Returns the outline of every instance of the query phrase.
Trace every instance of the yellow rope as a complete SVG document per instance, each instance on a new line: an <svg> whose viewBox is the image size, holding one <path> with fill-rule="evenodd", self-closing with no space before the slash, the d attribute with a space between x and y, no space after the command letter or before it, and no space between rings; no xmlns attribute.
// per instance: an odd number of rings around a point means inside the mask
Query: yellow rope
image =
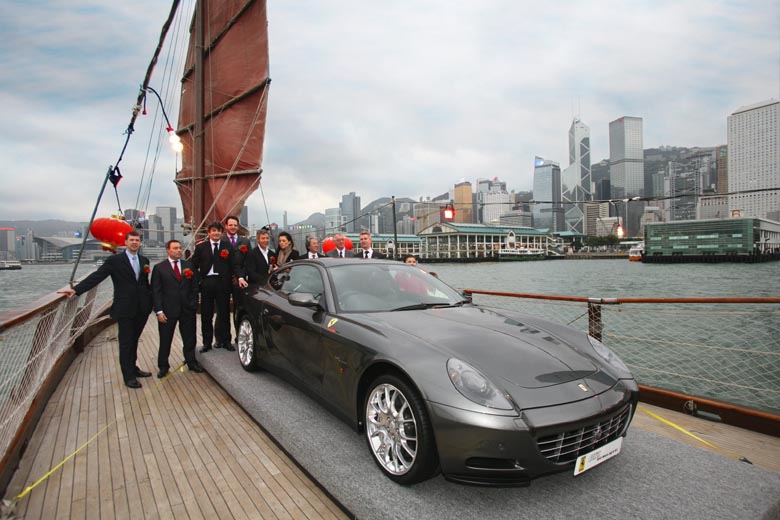
<svg viewBox="0 0 780 520"><path fill-rule="evenodd" d="M84 443L44 474L44 475L31 485L26 487L22 492L15 497L14 502L17 502L23 498L28 494L36 487L46 480L56 471L76 455L89 445L111 426L116 423L116 419L107 424L99 431ZM150 393L157 389L167 380L171 373L169 373L163 378L155 386L151 388ZM183 372L185 364L183 363L177 368L173 370L176 371Z"/></svg>
<svg viewBox="0 0 780 520"><path fill-rule="evenodd" d="M715 451L734 459L752 464L748 459L730 453L722 449L710 442L698 436L678 425L652 412L641 406L637 407L650 416L665 424L670 426L708 446Z"/></svg>

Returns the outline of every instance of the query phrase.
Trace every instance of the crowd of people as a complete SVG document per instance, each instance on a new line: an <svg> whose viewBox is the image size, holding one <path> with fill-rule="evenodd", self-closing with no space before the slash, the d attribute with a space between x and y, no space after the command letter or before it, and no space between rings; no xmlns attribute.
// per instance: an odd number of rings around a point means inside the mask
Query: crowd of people
<svg viewBox="0 0 780 520"><path fill-rule="evenodd" d="M351 258L356 256L346 245L346 237L341 233L335 233L333 240L335 247L325 255L321 250L319 239L314 236L307 237L304 251L300 254L295 248L293 237L285 231L278 234L278 250L271 249L271 235L267 226L258 230L256 235L257 245L253 247L247 237L239 235L240 226L238 217L228 216L224 223L212 222L207 229L207 238L196 245L191 255L187 256L180 241L173 239L166 243L167 258L152 267L148 258L140 254L141 236L137 231L127 232L124 251L110 256L98 269L72 288L58 291L68 297L85 293L107 278L111 278L114 291L110 315L118 323L119 362L124 383L128 388L142 388L138 378L151 377L152 373L141 369L137 362L138 342L151 312L155 313L158 324L159 343L157 378L165 378L170 370L170 349L177 326L182 339L184 360L189 370L198 373L204 371L196 358L197 330L196 316L199 302L201 314L202 353L221 348L231 351L235 350L231 336L230 299L237 301L241 290L251 283L263 284L278 267L296 260L329 257ZM373 249L371 234L362 230L359 239L362 259L386 259L385 254ZM406 255L402 259L406 264L418 265L415 255Z"/></svg>

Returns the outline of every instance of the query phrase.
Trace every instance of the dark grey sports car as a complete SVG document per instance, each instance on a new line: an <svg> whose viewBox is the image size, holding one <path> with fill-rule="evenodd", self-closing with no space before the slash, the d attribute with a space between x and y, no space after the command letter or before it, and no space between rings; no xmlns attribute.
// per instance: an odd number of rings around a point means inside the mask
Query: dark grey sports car
<svg viewBox="0 0 780 520"><path fill-rule="evenodd" d="M247 371L262 367L298 385L365 434L372 457L389 478L401 484L414 484L442 472L448 480L477 485L527 485L533 477L569 470L576 475L617 454L634 413L639 389L625 365L603 344L580 331L514 312L476 306L437 278L416 267L389 261L327 258L292 262L274 273L265 286L249 287L237 309L239 360Z"/></svg>

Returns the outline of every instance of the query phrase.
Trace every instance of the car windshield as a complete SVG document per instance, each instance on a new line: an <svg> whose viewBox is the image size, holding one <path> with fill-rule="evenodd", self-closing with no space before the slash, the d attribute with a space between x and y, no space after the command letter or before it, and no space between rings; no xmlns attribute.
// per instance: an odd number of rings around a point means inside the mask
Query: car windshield
<svg viewBox="0 0 780 520"><path fill-rule="evenodd" d="M343 312L398 311L462 305L464 301L463 296L440 280L415 266L399 263L355 263L336 266L329 269L338 306Z"/></svg>

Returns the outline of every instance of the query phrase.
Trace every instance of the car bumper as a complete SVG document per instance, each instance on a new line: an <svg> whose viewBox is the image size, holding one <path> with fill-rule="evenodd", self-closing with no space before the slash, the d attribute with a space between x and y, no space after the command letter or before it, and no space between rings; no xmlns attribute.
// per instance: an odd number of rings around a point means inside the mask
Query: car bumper
<svg viewBox="0 0 780 520"><path fill-rule="evenodd" d="M526 486L533 479L540 476L574 469L576 458L625 434L634 412L638 398L638 390L634 381L621 381L611 389L589 399L568 404L523 411L520 417L505 416L474 412L435 403L428 402L434 430L442 473L446 479L464 484L492 486Z"/></svg>

